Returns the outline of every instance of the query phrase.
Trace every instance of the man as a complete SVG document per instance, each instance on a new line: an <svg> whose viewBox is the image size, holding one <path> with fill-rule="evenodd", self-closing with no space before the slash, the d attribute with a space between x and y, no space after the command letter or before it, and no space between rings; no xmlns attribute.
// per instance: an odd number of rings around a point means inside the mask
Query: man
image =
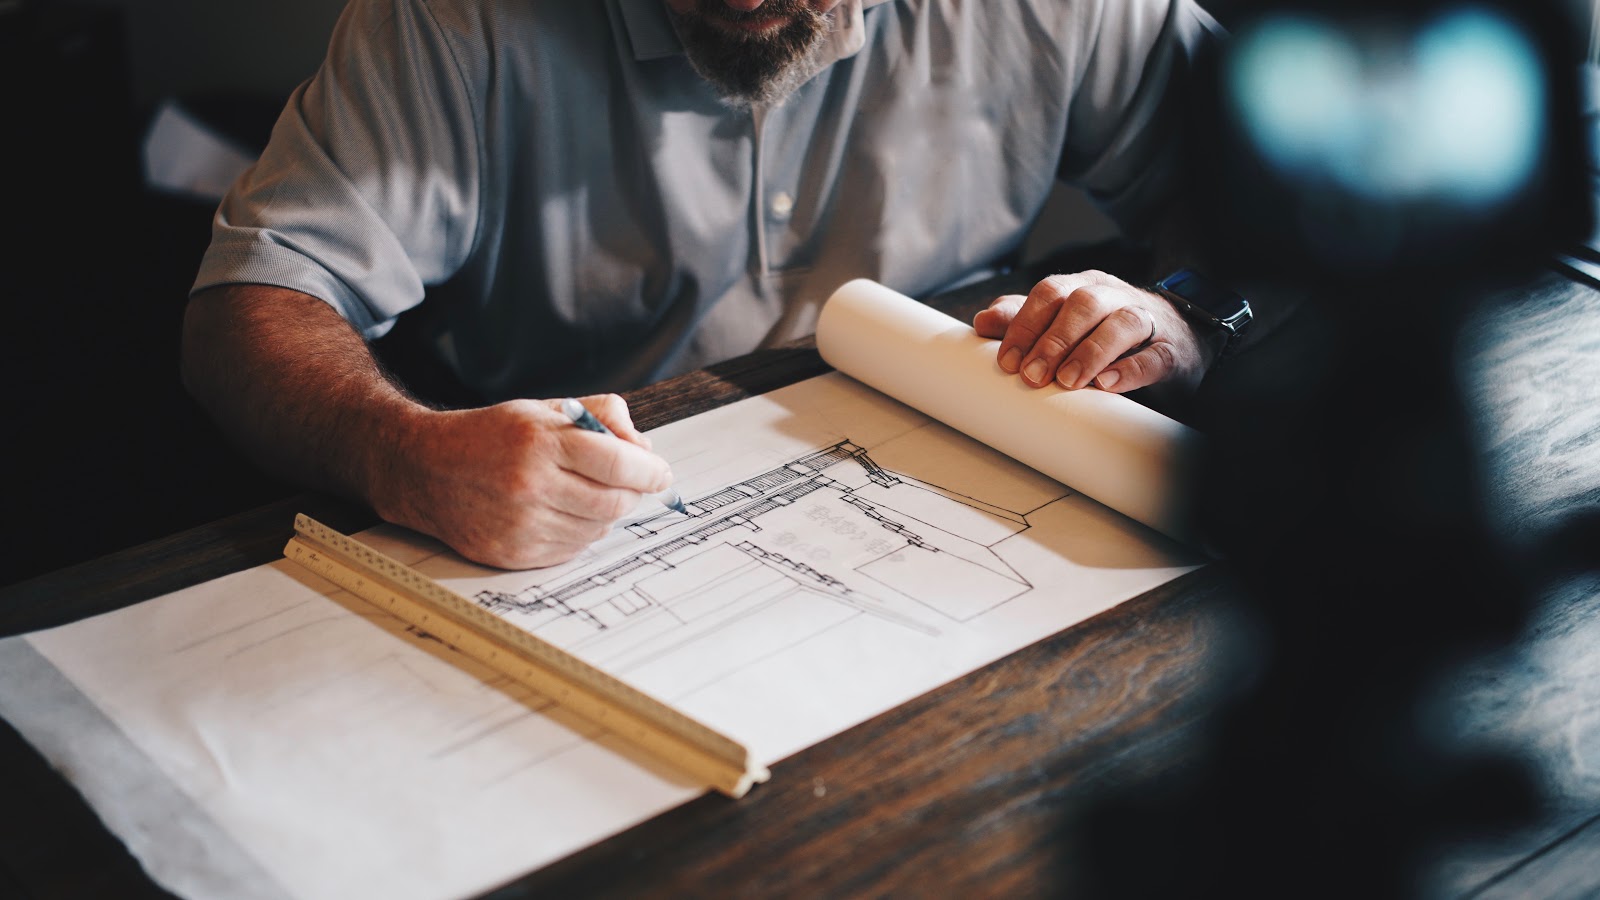
<svg viewBox="0 0 1600 900"><path fill-rule="evenodd" d="M811 331L820 303L843 281L865 275L915 296L988 274L1016 253L1059 174L1085 187L1132 232L1150 228L1174 188L1175 90L1216 23L1186 0L1020 0L1006 4L913 0L351 0L319 71L292 95L260 160L222 202L185 319L184 368L188 388L255 459L286 478L367 501L383 518L436 536L476 561L507 567L540 567L569 559L672 477L613 394L583 400L622 440L571 427L552 397L628 388ZM1206 351L1167 301L1097 272L1054 278L979 315L976 328L1004 340L1000 365L1030 383L1127 390L1165 378L1199 379ZM366 346L413 306L453 372L492 406L442 411L416 402L386 376Z"/></svg>

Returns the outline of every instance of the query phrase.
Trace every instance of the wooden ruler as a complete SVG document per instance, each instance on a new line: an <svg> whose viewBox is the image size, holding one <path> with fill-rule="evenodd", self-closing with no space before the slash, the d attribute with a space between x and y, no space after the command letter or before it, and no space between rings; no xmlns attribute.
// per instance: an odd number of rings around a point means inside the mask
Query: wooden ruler
<svg viewBox="0 0 1600 900"><path fill-rule="evenodd" d="M696 780L737 799L770 776L767 768L754 763L746 747L666 704L630 686L527 631L517 627L426 576L300 513L285 556L485 665L600 726Z"/></svg>

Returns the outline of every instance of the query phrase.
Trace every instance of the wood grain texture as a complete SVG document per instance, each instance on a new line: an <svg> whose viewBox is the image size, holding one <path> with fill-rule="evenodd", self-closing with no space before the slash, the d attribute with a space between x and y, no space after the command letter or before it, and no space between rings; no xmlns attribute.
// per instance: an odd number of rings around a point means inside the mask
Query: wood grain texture
<svg viewBox="0 0 1600 900"><path fill-rule="evenodd" d="M1489 491L1498 521L1507 535L1525 542L1538 542L1580 517L1600 511L1600 292L1551 271L1524 287L1494 292L1480 305L1463 333L1460 349L1463 391L1477 415ZM1600 561L1600 547L1586 561Z"/></svg>
<svg viewBox="0 0 1600 900"><path fill-rule="evenodd" d="M1442 848L1426 891L1431 896L1594 896L1596 869L1579 864L1581 855L1558 854L1533 867L1549 847L1600 816L1600 532L1592 526L1600 505L1600 292L1551 272L1525 287L1496 292L1484 300L1463 333L1460 356L1463 390L1478 422L1486 488L1496 524L1531 572L1545 574L1535 590L1539 599L1518 643L1464 665L1447 686L1447 738L1461 746L1512 750L1533 768L1542 788L1539 813L1532 822Z"/></svg>
<svg viewBox="0 0 1600 900"><path fill-rule="evenodd" d="M1074 871L1062 863L1063 836L1074 808L1128 777L1150 775L1175 764L1207 707L1207 654L1217 640L1216 600L1224 583L1214 570L1201 570L994 663L774 765L774 780L737 803L708 795L499 890L496 897L693 895L714 884L716 893L737 896L1055 896L1074 884Z"/></svg>

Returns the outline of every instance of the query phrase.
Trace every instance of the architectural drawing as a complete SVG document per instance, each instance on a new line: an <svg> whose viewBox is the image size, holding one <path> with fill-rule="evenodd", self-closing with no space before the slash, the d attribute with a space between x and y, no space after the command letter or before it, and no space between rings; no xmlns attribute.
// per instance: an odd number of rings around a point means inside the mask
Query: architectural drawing
<svg viewBox="0 0 1600 900"><path fill-rule="evenodd" d="M179 895L257 900L268 886L307 900L373 895L405 900L478 895L697 796L703 788L652 764L613 738L285 559L56 629L0 641L0 712L72 780L157 881ZM359 540L744 743L777 781L803 779L805 773L776 766L804 748L1189 571L1197 562L1157 534L995 449L834 372L651 431L690 505L688 516L650 508L577 559L546 571L506 571L475 566L434 541L390 525L363 532ZM151 797L169 797L168 814L150 816Z"/></svg>
<svg viewBox="0 0 1600 900"><path fill-rule="evenodd" d="M1029 529L1026 512L1008 510L881 467L862 447L846 439L692 499L686 498L688 517L668 510L627 525L633 544L549 583L535 583L515 593L485 590L474 597L483 607L618 674L662 661L691 642L738 625L756 612L781 613L788 628L764 627L738 643L746 659L810 637L854 616L870 615L933 638L953 624L969 621L1031 590L1033 585L995 552L996 545ZM723 674L737 667L739 661L723 653L713 667ZM704 658L695 662L702 677L709 674Z"/></svg>

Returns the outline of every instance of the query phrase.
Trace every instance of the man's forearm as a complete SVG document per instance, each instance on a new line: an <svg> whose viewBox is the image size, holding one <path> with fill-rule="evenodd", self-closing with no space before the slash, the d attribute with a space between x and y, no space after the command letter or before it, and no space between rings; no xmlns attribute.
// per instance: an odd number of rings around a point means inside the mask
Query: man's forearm
<svg viewBox="0 0 1600 900"><path fill-rule="evenodd" d="M245 454L276 475L300 484L371 502L373 487L387 462L382 454L402 437L410 420L426 411L387 378L358 334L324 301L292 290L258 285L231 285L212 289L193 297L185 313L182 352L183 381L190 392Z"/></svg>
<svg viewBox="0 0 1600 900"><path fill-rule="evenodd" d="M236 286L214 289L192 298L186 313L183 346L184 381L191 392L239 446L263 466L291 481L363 500L384 519L437 537L471 560L512 569L545 566L567 561L604 535L647 494L670 485L671 471L633 426L620 396L590 396L580 400L611 429L611 435L576 428L555 401L513 400L481 408L445 411L419 405L388 379L359 336L325 302L297 292L262 286Z"/></svg>

